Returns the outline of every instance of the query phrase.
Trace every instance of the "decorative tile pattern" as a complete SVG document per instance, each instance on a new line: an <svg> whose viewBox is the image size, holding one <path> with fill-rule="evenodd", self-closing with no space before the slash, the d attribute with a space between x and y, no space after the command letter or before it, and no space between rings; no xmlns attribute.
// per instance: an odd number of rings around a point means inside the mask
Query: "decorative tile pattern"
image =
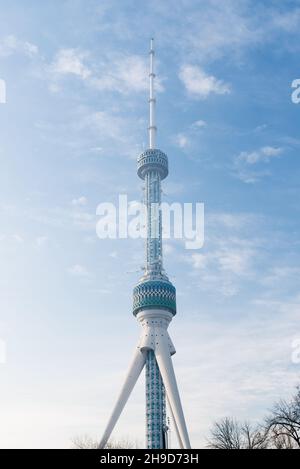
<svg viewBox="0 0 300 469"><path fill-rule="evenodd" d="M140 311L144 309L156 309L160 307L169 311L174 315L176 314L176 289L170 282L166 281L155 281L149 281L143 282L139 284L134 288L133 301L133 314L136 315Z"/></svg>

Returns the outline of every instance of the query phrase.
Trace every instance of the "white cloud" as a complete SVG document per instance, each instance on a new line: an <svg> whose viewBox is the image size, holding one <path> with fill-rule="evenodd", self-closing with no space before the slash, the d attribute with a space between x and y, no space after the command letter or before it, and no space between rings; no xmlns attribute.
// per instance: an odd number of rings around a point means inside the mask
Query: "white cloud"
<svg viewBox="0 0 300 469"><path fill-rule="evenodd" d="M117 91L121 93L126 94L133 91L134 92L146 91L148 88L148 73L149 75L148 64L146 58L135 55L120 55L104 62L103 62L98 73L95 73L91 82L94 86L101 90ZM156 87L158 91L162 91L162 85L160 80L156 80Z"/></svg>
<svg viewBox="0 0 300 469"><path fill-rule="evenodd" d="M207 126L207 125L206 121L202 120L198 120L196 121L192 124L192 128L195 129L197 129L202 128Z"/></svg>
<svg viewBox="0 0 300 469"><path fill-rule="evenodd" d="M113 143L114 152L120 155L125 155L131 158L136 158L141 149L137 142L141 141L141 130L145 131L146 123L138 121L129 117L124 117L114 112L102 111L91 111L79 116L75 124L75 131L80 131L86 135L89 131L92 137L107 155L111 153L111 143Z"/></svg>
<svg viewBox="0 0 300 469"><path fill-rule="evenodd" d="M236 241L238 240L229 240L217 243L223 245L210 250L210 254L204 254L194 253L189 257L189 261L192 265L194 269L205 269L207 268L214 272L214 276L218 272L221 276L223 271L225 274L224 280L226 280L226 274L242 275L248 275L251 271L253 255L254 255L256 250L245 247L240 247Z"/></svg>
<svg viewBox="0 0 300 469"><path fill-rule="evenodd" d="M252 152L241 152L238 158L241 161L243 161L251 165L261 162L265 162L268 163L272 158L280 156L282 154L283 150L282 148L278 148L270 146L265 146L256 151Z"/></svg>
<svg viewBox="0 0 300 469"><path fill-rule="evenodd" d="M90 275L90 273L85 266L78 264L76 264L68 268L68 273L73 276L80 277L89 277Z"/></svg>
<svg viewBox="0 0 300 469"><path fill-rule="evenodd" d="M170 12L169 2L156 1L156 19L165 30L165 36L171 46L175 46L176 53L180 52L186 61L187 56L189 61L197 60L206 63L225 57L226 61L237 62L240 66L244 59L243 54L253 48L265 43L272 43L277 42L278 46L282 46L282 40L288 38L291 33L298 34L300 22L300 9L291 7L286 9L281 7L280 2L267 2L253 10L253 1L245 0L227 0L223 2L215 0L198 1L178 0ZM289 41L289 46L297 47L297 36Z"/></svg>
<svg viewBox="0 0 300 469"><path fill-rule="evenodd" d="M239 275L245 273L247 273L250 267L251 263L252 257L255 253L254 251L246 248L240 249L242 248L229 247L231 248L225 248L220 251L215 253L215 255L218 260L219 265L221 270L230 272L234 274Z"/></svg>
<svg viewBox="0 0 300 469"><path fill-rule="evenodd" d="M269 175L270 171L263 169L256 169L254 165L265 164L270 163L272 159L277 158L281 156L283 152L283 148L279 147L268 146L264 146L257 150L250 152L242 152L235 158L234 163L234 170L239 179L246 183L255 183L264 177Z"/></svg>
<svg viewBox="0 0 300 469"><path fill-rule="evenodd" d="M94 60L90 52L77 49L61 49L57 53L53 61L47 69L47 72L50 72L52 81L50 87L55 93L59 88L57 82L60 76L69 75L75 75L82 80L89 86L101 91L114 91L124 94L135 92L146 91L148 88L148 62L146 58L136 55L125 54L121 55L112 54L105 58ZM156 87L157 91L162 91L163 87L159 77L156 81Z"/></svg>
<svg viewBox="0 0 300 469"><path fill-rule="evenodd" d="M180 132L172 138L175 145L182 149L185 149L194 146L194 145L199 137L199 130L205 128L207 124L204 120L198 120L194 122L184 131Z"/></svg>
<svg viewBox="0 0 300 469"><path fill-rule="evenodd" d="M71 214L71 218L75 226L84 230L91 231L95 230L96 223L96 219L95 215L87 212L81 211L76 211Z"/></svg>
<svg viewBox="0 0 300 469"><path fill-rule="evenodd" d="M63 75L72 74L77 76L84 80L91 76L91 72L89 68L84 64L84 61L87 57L89 53L74 49L61 49L56 55L53 62L50 67L50 71L55 75Z"/></svg>
<svg viewBox="0 0 300 469"><path fill-rule="evenodd" d="M190 4L189 24L184 23L186 28L184 36L186 48L190 50L192 54L205 60L211 60L224 56L227 52L231 58L239 55L240 51L249 46L262 41L265 33L261 23L259 14L253 15L250 8L248 9L245 1L238 2L230 0L225 3L210 0L205 3L204 9L196 9Z"/></svg>
<svg viewBox="0 0 300 469"><path fill-rule="evenodd" d="M282 252L288 240L283 233L278 232L278 227L274 229L271 220L261 215L242 213L233 214L223 213L217 213L206 216L205 225L205 244L201 252L191 252L183 254L183 260L189 264L191 268L189 273L193 286L202 290L207 294L218 295L228 297L237 295L250 285L255 293L262 291L268 301L277 306L277 298L281 300L290 294L298 293L299 287L299 276L300 270L297 256L292 259L283 255ZM295 306L295 310L299 310L299 306Z"/></svg>
<svg viewBox="0 0 300 469"><path fill-rule="evenodd" d="M103 148L101 147L92 147L91 149L90 147L90 152L94 153L98 153L98 154L103 152Z"/></svg>
<svg viewBox="0 0 300 469"><path fill-rule="evenodd" d="M206 219L208 224L216 229L220 229L221 226L222 230L227 229L231 230L231 232L235 231L239 231L245 228L257 223L259 221L261 225L261 219L255 215L240 213L236 213L221 212L217 213L212 213L208 215Z"/></svg>
<svg viewBox="0 0 300 469"><path fill-rule="evenodd" d="M279 288L286 291L294 287L298 290L298 284L299 284L298 280L300 276L300 268L298 267L287 265L277 265L270 268L261 279L261 283L265 286L278 292Z"/></svg>
<svg viewBox="0 0 300 469"><path fill-rule="evenodd" d="M50 208L41 212L39 210L31 209L26 210L26 217L31 221L48 226L58 228L68 227L68 229L75 228L84 231L89 231L94 232L96 224L96 216L95 214L84 211L82 207L79 206L66 208L58 206L56 207Z"/></svg>
<svg viewBox="0 0 300 469"><path fill-rule="evenodd" d="M206 218L206 226L204 250L201 252L190 253L185 256L185 261L192 266L191 276L195 278L201 278L200 283L196 285L206 291L216 292L227 297L233 296L238 294L241 286L247 280L251 279L255 276L257 253L263 241L251 235L258 225L260 219L260 226L262 226L260 218L252 215L241 214L215 213Z"/></svg>
<svg viewBox="0 0 300 469"><path fill-rule="evenodd" d="M193 253L191 256L191 262L194 268L197 269L204 269L207 265L207 261L208 261L207 257L203 254L197 253Z"/></svg>
<svg viewBox="0 0 300 469"><path fill-rule="evenodd" d="M83 206L87 205L87 201L88 202L86 197L82 196L80 197L72 200L72 205L75 206Z"/></svg>
<svg viewBox="0 0 300 469"><path fill-rule="evenodd" d="M25 55L30 58L32 58L38 54L38 47L35 45L27 41L23 41L19 40L15 35L9 35L0 40L0 57L7 57L16 53L20 53Z"/></svg>
<svg viewBox="0 0 300 469"><path fill-rule="evenodd" d="M261 148L261 151L265 158L269 159L275 156L277 156L281 154L283 150L282 148L279 148L268 146Z"/></svg>
<svg viewBox="0 0 300 469"><path fill-rule="evenodd" d="M103 111L99 111L97 112L93 112L85 116L82 120L81 124L82 128L88 127L98 132L106 138L115 140L123 142L123 143L127 141L128 136L126 134L126 120L119 116Z"/></svg>
<svg viewBox="0 0 300 469"><path fill-rule="evenodd" d="M114 259L117 259L118 257L118 252L117 251L114 251L110 252L109 256Z"/></svg>
<svg viewBox="0 0 300 469"><path fill-rule="evenodd" d="M193 65L183 65L180 71L179 76L189 94L200 99L206 99L209 95L214 94L222 95L230 93L230 85L219 79L211 75L206 74L204 70L197 66Z"/></svg>
<svg viewBox="0 0 300 469"><path fill-rule="evenodd" d="M175 138L175 142L179 147L183 149L184 148L188 147L190 143L188 136L183 133L179 133Z"/></svg>
<svg viewBox="0 0 300 469"><path fill-rule="evenodd" d="M235 171L235 175L243 182L246 184L254 184L260 181L264 178L270 176L271 172L266 170L260 171L251 171L247 168L239 168L239 170Z"/></svg>

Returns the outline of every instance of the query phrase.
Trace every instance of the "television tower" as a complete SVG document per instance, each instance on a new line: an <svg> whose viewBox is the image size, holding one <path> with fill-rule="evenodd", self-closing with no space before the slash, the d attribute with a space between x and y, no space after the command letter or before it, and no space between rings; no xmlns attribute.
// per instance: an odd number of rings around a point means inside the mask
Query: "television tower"
<svg viewBox="0 0 300 469"><path fill-rule="evenodd" d="M166 449L167 440L166 403L168 403L181 449L187 449L191 448L171 357L176 352L167 330L170 323L176 313L176 289L168 278L163 268L162 255L162 219L160 206L161 202L161 181L168 176L168 158L163 152L156 148L156 137L157 129L155 119L156 100L154 86L155 77L154 68L154 42L152 38L150 52L150 103L149 148L139 156L137 164L137 174L145 183L145 201L147 217L147 228L145 273L135 288L133 294L133 313L142 326L142 332L122 389L98 448L104 448L144 367L146 368L146 448L151 449Z"/></svg>

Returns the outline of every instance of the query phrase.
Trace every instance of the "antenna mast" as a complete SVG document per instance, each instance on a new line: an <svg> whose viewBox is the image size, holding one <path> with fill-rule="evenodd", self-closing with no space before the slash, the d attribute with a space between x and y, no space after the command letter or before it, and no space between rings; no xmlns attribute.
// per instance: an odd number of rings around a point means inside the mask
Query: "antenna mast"
<svg viewBox="0 0 300 469"><path fill-rule="evenodd" d="M150 149L155 149L156 143L156 134L157 128L155 124L155 111L156 103L154 87L154 81L155 77L154 68L154 54L155 56L154 47L154 40L152 37L151 41L150 54L150 71L149 75L150 81L150 96L149 100L150 108L150 115L149 138L149 143Z"/></svg>

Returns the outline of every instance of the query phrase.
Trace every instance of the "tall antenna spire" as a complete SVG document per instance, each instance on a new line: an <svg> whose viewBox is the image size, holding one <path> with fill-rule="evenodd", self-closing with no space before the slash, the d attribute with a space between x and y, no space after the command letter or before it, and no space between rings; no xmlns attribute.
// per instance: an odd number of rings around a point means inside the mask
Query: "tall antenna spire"
<svg viewBox="0 0 300 469"><path fill-rule="evenodd" d="M156 134L157 128L155 124L155 111L156 103L154 87L154 81L155 77L154 68L154 54L155 56L154 47L154 40L152 37L151 41L150 52L150 71L149 75L150 81L150 97L149 101L150 107L150 114L149 137L149 143L150 149L155 149L156 141Z"/></svg>

